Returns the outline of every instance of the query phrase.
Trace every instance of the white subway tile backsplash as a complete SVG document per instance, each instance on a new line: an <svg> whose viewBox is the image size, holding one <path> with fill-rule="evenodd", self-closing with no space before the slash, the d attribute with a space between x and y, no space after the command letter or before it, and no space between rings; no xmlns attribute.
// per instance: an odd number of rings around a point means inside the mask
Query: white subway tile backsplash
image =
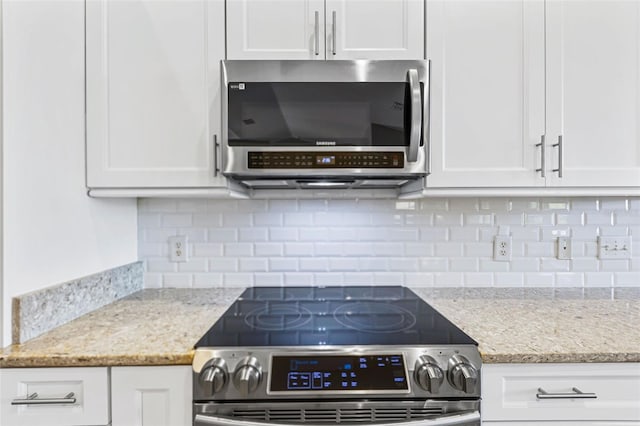
<svg viewBox="0 0 640 426"><path fill-rule="evenodd" d="M449 270L453 272L473 272L478 270L478 260L473 258L465 258L459 257L461 258L454 258L450 259L449 264Z"/></svg>
<svg viewBox="0 0 640 426"><path fill-rule="evenodd" d="M218 213L211 213L207 214L203 213L197 213L193 215L193 226L200 227L208 228L217 227L222 227L222 214Z"/></svg>
<svg viewBox="0 0 640 426"><path fill-rule="evenodd" d="M283 256L283 244L279 243L257 242L259 243L254 244L254 252L256 256Z"/></svg>
<svg viewBox="0 0 640 426"><path fill-rule="evenodd" d="M253 244L244 242L246 243L225 243L223 249L224 256L233 256L237 257L242 256L249 256L253 255Z"/></svg>
<svg viewBox="0 0 640 426"><path fill-rule="evenodd" d="M166 228L175 227L188 227L192 226L193 222L193 216L188 213L180 213L172 214L170 213L162 215L162 226Z"/></svg>
<svg viewBox="0 0 640 426"><path fill-rule="evenodd" d="M468 273L464 274L464 286L469 287L492 287L494 279L493 278L494 273L488 273L484 272L480 273L476 272L477 273Z"/></svg>
<svg viewBox="0 0 640 426"><path fill-rule="evenodd" d="M192 287L192 275L187 273L167 273L163 275L163 287L180 288L188 288Z"/></svg>
<svg viewBox="0 0 640 426"><path fill-rule="evenodd" d="M524 287L552 287L555 282L555 275L552 273L524 273Z"/></svg>
<svg viewBox="0 0 640 426"><path fill-rule="evenodd" d="M415 286L486 287L640 286L640 247L631 260L598 260L596 239L600 235L632 235L636 248L640 246L640 202L638 198L444 198L415 200L351 199L252 200L144 199L139 200L139 257L146 262L145 287L202 287L264 285L336 285L401 284ZM511 262L493 261L493 241L499 226L505 226L513 238ZM168 238L175 235L188 236L189 262L171 263L168 257ZM556 260L556 240L558 236L569 236L573 241L572 261Z"/></svg>
<svg viewBox="0 0 640 426"><path fill-rule="evenodd" d="M256 258L239 258L239 272L266 272L269 270L268 265L268 259L264 258L254 257Z"/></svg>
<svg viewBox="0 0 640 426"><path fill-rule="evenodd" d="M208 260L205 258L193 258L186 262L182 263L178 263L178 272L207 272L208 268Z"/></svg>
<svg viewBox="0 0 640 426"><path fill-rule="evenodd" d="M208 230L208 241L215 243L220 242L233 242L238 241L238 230L233 228L220 228L218 229L214 228Z"/></svg>
<svg viewBox="0 0 640 426"><path fill-rule="evenodd" d="M288 242L284 244L284 255L289 257L310 256L314 255L314 244L309 242L302 242L298 243L294 242Z"/></svg>
<svg viewBox="0 0 640 426"><path fill-rule="evenodd" d="M448 258L423 258L419 260L420 270L430 272L438 272L447 271L448 265Z"/></svg>
<svg viewBox="0 0 640 426"><path fill-rule="evenodd" d="M439 257L463 257L463 243L455 242L441 242L435 244L435 255Z"/></svg>
<svg viewBox="0 0 640 426"><path fill-rule="evenodd" d="M329 260L326 258L301 258L299 261L299 270L305 272L312 271L316 272L320 272L329 271Z"/></svg>

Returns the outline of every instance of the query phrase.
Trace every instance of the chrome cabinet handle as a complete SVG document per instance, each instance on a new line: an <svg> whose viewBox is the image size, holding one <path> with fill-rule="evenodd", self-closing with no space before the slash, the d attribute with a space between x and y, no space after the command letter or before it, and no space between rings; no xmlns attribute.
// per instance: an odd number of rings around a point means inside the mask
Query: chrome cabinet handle
<svg viewBox="0 0 640 426"><path fill-rule="evenodd" d="M337 45L336 38L336 11L332 11L332 54L336 56L336 43Z"/></svg>
<svg viewBox="0 0 640 426"><path fill-rule="evenodd" d="M214 159L213 157L214 163L214 177L218 175L218 174L221 170L221 152L219 152L219 150L220 144L218 143L217 134L213 134L213 153Z"/></svg>
<svg viewBox="0 0 640 426"><path fill-rule="evenodd" d="M536 147L540 147L541 157L541 167L537 169L536 168L536 172L540 172L542 178L546 178L546 173L545 146L545 134L541 135L541 142L535 145Z"/></svg>
<svg viewBox="0 0 640 426"><path fill-rule="evenodd" d="M319 11L315 11L314 16L315 20L314 29L314 38L315 36L314 45L314 53L316 56L319 55Z"/></svg>
<svg viewBox="0 0 640 426"><path fill-rule="evenodd" d="M38 394L34 392L26 397L25 399L16 399L12 400L11 405L43 405L66 404L75 404L76 400L74 392L70 392L62 398L38 398Z"/></svg>
<svg viewBox="0 0 640 426"><path fill-rule="evenodd" d="M376 423L376 426L395 426L399 425L406 426L460 426L472 424L479 424L480 418L480 414L477 410L472 412L466 412L438 417L431 419L425 419L413 421L409 421L400 423ZM243 420L237 420L229 417L225 417L210 415L196 414L194 421L194 426L267 426L285 426L286 424L261 421ZM312 425L317 425L317 423L312 423Z"/></svg>
<svg viewBox="0 0 640 426"><path fill-rule="evenodd" d="M411 126L409 144L409 150L407 154L407 162L416 162L418 157L418 151L420 143L421 130L422 126L422 110L421 106L422 102L422 96L419 83L418 69L409 69L407 72L407 79L409 86L411 102Z"/></svg>
<svg viewBox="0 0 640 426"><path fill-rule="evenodd" d="M556 173L557 171L559 179L563 177L563 136L559 134L558 138L558 142L557 143L552 145L552 147L558 147L558 167L559 168L551 170Z"/></svg>
<svg viewBox="0 0 640 426"><path fill-rule="evenodd" d="M587 393L580 391L578 388L574 387L572 389L573 392L563 393L550 393L546 391L542 388L538 388L538 393L536 393L536 398L539 399L596 399L597 395L594 393Z"/></svg>

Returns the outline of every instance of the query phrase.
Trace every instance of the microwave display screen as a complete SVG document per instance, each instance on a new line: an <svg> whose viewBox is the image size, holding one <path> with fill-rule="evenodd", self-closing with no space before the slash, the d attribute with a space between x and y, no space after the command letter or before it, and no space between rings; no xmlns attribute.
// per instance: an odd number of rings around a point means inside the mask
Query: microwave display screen
<svg viewBox="0 0 640 426"><path fill-rule="evenodd" d="M403 82L329 82L313 83L291 82L231 82L228 87L228 142L230 146L288 146L292 147L337 146L407 146L409 142L408 118L411 114L408 98L408 84ZM316 158L319 164L330 165L333 160L329 156Z"/></svg>

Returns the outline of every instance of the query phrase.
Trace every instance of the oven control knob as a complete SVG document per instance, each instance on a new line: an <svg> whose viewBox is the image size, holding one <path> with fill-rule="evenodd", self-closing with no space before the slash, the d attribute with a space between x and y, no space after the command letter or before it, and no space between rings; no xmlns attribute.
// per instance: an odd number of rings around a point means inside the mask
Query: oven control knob
<svg viewBox="0 0 640 426"><path fill-rule="evenodd" d="M199 381L202 388L206 389L206 393L214 394L220 391L226 383L228 378L228 371L226 363L222 358L213 358L205 363L199 375Z"/></svg>
<svg viewBox="0 0 640 426"><path fill-rule="evenodd" d="M262 369L257 359L252 356L247 356L240 360L234 372L233 379L234 386L242 395L246 396L253 392L257 388L261 381L262 377Z"/></svg>
<svg viewBox="0 0 640 426"><path fill-rule="evenodd" d="M473 367L468 359L461 355L453 355L449 361L448 378L449 383L456 389L468 393L472 393L475 391L478 380L478 371Z"/></svg>
<svg viewBox="0 0 640 426"><path fill-rule="evenodd" d="M432 357L425 355L419 357L415 364L414 373L414 378L421 388L433 394L437 393L441 384L443 383L444 377L443 371Z"/></svg>

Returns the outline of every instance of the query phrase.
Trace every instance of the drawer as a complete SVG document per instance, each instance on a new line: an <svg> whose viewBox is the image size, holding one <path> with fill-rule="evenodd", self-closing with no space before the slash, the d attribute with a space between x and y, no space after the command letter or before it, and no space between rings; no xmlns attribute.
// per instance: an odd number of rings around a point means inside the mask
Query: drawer
<svg viewBox="0 0 640 426"><path fill-rule="evenodd" d="M38 425L59 426L84 425L89 426L110 424L109 405L109 379L107 367L98 368L30 368L0 369L0 424L14 426L29 426ZM12 401L23 399L35 393L39 396L35 399L50 399L51 404L38 404L37 400L32 403L24 405L12 405ZM66 400L58 401L72 392L76 402Z"/></svg>
<svg viewBox="0 0 640 426"><path fill-rule="evenodd" d="M530 421L631 421L640 423L640 364L635 363L603 364L484 364L482 370L482 420L493 421L525 420ZM573 387L585 393L594 393L597 398L557 398L573 392ZM541 399L537 397L540 388L552 395L548 395L549 399Z"/></svg>

